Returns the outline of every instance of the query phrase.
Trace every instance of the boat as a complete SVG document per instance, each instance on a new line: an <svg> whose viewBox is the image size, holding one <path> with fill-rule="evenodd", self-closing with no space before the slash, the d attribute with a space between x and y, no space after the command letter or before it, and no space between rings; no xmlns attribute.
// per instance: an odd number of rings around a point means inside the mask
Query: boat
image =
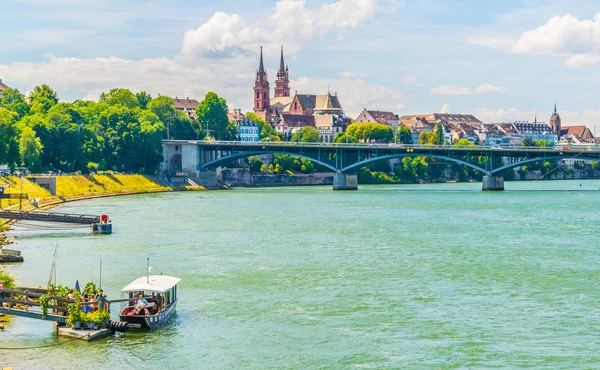
<svg viewBox="0 0 600 370"><path fill-rule="evenodd" d="M121 321L127 322L130 327L136 327L154 329L158 328L165 324L171 317L174 313L177 302L177 284L182 280L176 277L162 275L152 275L139 278L130 283L121 290L121 294L127 303L125 307L121 310L119 316ZM140 294L148 302L144 307L136 307Z"/></svg>

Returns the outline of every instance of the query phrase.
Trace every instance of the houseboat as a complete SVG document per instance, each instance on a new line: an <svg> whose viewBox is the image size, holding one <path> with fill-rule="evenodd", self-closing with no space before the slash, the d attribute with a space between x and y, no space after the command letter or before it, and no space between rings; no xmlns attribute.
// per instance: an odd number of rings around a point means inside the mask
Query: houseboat
<svg viewBox="0 0 600 370"><path fill-rule="evenodd" d="M121 292L123 298L128 299L126 305L120 312L120 320L142 328L156 329L166 323L174 313L177 302L177 285L180 281L179 278L163 275L153 275L139 278L135 280L123 288Z"/></svg>

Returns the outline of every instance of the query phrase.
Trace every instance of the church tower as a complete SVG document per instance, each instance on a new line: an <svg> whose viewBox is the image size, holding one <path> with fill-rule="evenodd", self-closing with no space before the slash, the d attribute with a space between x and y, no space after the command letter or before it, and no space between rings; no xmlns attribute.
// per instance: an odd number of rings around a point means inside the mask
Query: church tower
<svg viewBox="0 0 600 370"><path fill-rule="evenodd" d="M284 62L283 49L283 45L281 48L280 67L277 73L277 77L275 89L275 97L290 97L289 78L289 71L287 67Z"/></svg>
<svg viewBox="0 0 600 370"><path fill-rule="evenodd" d="M260 118L266 120L268 119L270 104L270 89L267 74L264 68L262 49L263 49L261 45L259 67L256 73L255 83L254 90L254 106L253 110Z"/></svg>
<svg viewBox="0 0 600 370"><path fill-rule="evenodd" d="M558 135L559 139L561 135L561 119L558 113L557 114L556 102L554 105L554 111L550 119L550 127L553 133L557 135Z"/></svg>

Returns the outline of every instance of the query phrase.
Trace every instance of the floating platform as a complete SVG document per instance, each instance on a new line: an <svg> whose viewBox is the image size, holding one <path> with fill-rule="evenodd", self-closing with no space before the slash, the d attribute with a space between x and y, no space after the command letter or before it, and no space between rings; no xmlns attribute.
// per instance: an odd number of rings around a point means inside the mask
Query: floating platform
<svg viewBox="0 0 600 370"><path fill-rule="evenodd" d="M90 341L106 337L112 335L112 331L109 329L89 330L81 329L75 329L71 327L58 327L58 335L64 337L80 339L86 341Z"/></svg>

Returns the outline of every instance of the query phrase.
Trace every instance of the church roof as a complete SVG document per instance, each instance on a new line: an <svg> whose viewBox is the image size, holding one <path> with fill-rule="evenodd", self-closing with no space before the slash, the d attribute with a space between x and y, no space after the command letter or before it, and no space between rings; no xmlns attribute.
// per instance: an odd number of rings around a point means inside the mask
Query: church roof
<svg viewBox="0 0 600 370"><path fill-rule="evenodd" d="M303 110L340 110L342 109L341 105L337 96L332 96L330 93L322 95L297 94L298 100L302 106Z"/></svg>
<svg viewBox="0 0 600 370"><path fill-rule="evenodd" d="M304 127L308 126L315 127L315 119L313 116L309 116L293 114L280 114L281 120L277 124L277 126L298 127Z"/></svg>
<svg viewBox="0 0 600 370"><path fill-rule="evenodd" d="M289 111L290 106L293 100L293 97L276 97L270 98L270 110L271 112L275 112L275 110L280 113L290 112Z"/></svg>

